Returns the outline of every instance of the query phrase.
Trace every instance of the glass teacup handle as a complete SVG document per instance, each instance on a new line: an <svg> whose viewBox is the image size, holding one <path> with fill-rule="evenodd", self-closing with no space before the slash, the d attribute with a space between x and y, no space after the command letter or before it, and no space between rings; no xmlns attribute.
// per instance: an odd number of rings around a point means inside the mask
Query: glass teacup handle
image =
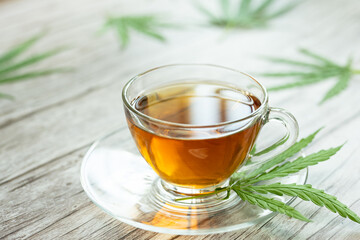
<svg viewBox="0 0 360 240"><path fill-rule="evenodd" d="M250 155L251 162L257 163L264 162L270 158L279 154L287 149L296 142L299 134L299 127L297 121L293 115L287 111L283 109L279 108L269 108L265 117L263 125L267 125L273 122L280 122L284 126L286 131L285 135L278 140L274 143L270 145L270 146L260 150L258 149L252 150ZM258 137L261 138L261 136ZM255 144L256 147L256 141Z"/></svg>

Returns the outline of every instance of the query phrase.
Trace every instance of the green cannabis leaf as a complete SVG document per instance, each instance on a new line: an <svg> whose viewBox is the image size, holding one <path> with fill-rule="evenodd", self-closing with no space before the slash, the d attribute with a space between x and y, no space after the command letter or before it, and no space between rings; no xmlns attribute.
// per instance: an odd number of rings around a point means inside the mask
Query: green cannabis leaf
<svg viewBox="0 0 360 240"><path fill-rule="evenodd" d="M279 177L284 177L297 172L309 166L315 165L322 161L326 161L338 151L343 147L341 146L335 148L331 148L327 150L322 150L316 153L314 153L305 157L300 157L295 160L291 162L287 162L280 166L277 166L269 171L252 178L248 178L245 180L247 184L252 184L257 182L271 179Z"/></svg>
<svg viewBox="0 0 360 240"><path fill-rule="evenodd" d="M165 37L158 31L162 28L173 26L171 25L160 21L158 17L150 15L146 15L144 16L129 16L113 17L109 17L103 26L102 31L112 28L115 30L118 36L121 43L122 48L125 48L129 44L130 36L130 31L133 30L138 32L149 37L156 39L160 41L165 41Z"/></svg>
<svg viewBox="0 0 360 240"><path fill-rule="evenodd" d="M347 217L355 222L360 223L360 217L358 216L345 205L339 201L338 201L336 197L327 194L322 190L315 189L309 184L302 185L292 184L287 184L275 183L268 185L263 185L251 186L245 187L245 189L252 192L256 192L264 194L269 193L281 196L285 195L298 197L306 201L310 201L319 206L322 207L324 206L334 213L337 213L341 216L345 218Z"/></svg>
<svg viewBox="0 0 360 240"><path fill-rule="evenodd" d="M309 219L305 217L299 212L292 207L278 200L272 199L274 198L269 198L262 195L256 194L247 190L246 188L244 189L236 186L232 188L243 201L247 201L251 204L256 205L264 209L268 209L274 212L278 212L303 221L310 222L310 220Z"/></svg>
<svg viewBox="0 0 360 240"><path fill-rule="evenodd" d="M266 148L261 151L257 152L255 152L256 150L256 148L251 151L254 151L252 155L255 156L259 156L267 153L270 152L276 148L282 145L288 140L289 136L287 135L285 136L278 141L272 145Z"/></svg>
<svg viewBox="0 0 360 240"><path fill-rule="evenodd" d="M295 209L278 200L262 195L270 193L281 196L285 195L293 197L298 197L306 201L310 201L319 206L324 206L334 213L337 213L344 218L348 218L355 222L360 223L360 217L353 212L345 205L332 196L326 193L322 190L315 189L309 184L304 185L275 183L266 185L265 180L269 180L284 177L297 172L309 166L315 165L320 162L327 160L341 149L342 145L337 147L311 154L305 157L301 156L292 161L288 161L288 158L292 157L311 143L321 128L307 137L300 140L285 151L265 162L264 164L248 174L244 172L238 172L233 174L231 178L228 186L215 189L216 191L199 196L193 196L184 198L176 199L176 201L180 201L204 197L221 193L222 192L227 192L225 199L229 197L230 191L234 191L242 200L265 209L284 214L291 217L304 221L309 222L310 220L304 216ZM257 150L252 150L253 154Z"/></svg>
<svg viewBox="0 0 360 240"><path fill-rule="evenodd" d="M248 0L238 0L234 1L226 0L219 0L220 15L215 14L208 10L202 6L198 6L199 10L208 17L210 24L221 27L232 28L251 28L262 27L266 26L269 21L282 15L293 9L297 5L292 3L276 11L269 11L275 1L271 0L266 0L260 1L260 4L254 5L254 1Z"/></svg>
<svg viewBox="0 0 360 240"><path fill-rule="evenodd" d="M294 155L310 144L321 129L319 129L312 134L307 137L302 139L278 155L273 157L261 166L252 172L247 176L247 179L250 179L259 175L265 174L267 170L283 162L287 159Z"/></svg>
<svg viewBox="0 0 360 240"><path fill-rule="evenodd" d="M356 70L352 68L352 61L353 60L349 59L346 65L341 65L337 64L330 60L324 57L318 55L308 50L304 49L300 49L299 52L307 57L311 58L314 62L306 62L288 59L278 58L268 58L270 61L282 64L303 68L305 71L274 72L270 73L262 73L263 76L280 78L283 77L291 77L292 81L288 83L268 88L269 91L276 91L291 88L314 84L323 81L327 80L331 80L331 78L337 78L337 83L325 94L320 103L322 103L332 98L340 93L347 88L349 82L353 74L360 74L360 70Z"/></svg>
<svg viewBox="0 0 360 240"><path fill-rule="evenodd" d="M30 38L24 42L15 46L0 56L0 84L12 83L13 82L20 81L61 72L66 72L70 70L67 68L58 68L50 69L35 71L28 71L22 72L23 69L27 67L35 64L55 55L64 50L64 48L59 48L48 51L28 57L23 60L15 61L17 57L18 57L32 46L41 38L45 35L42 33ZM5 93L0 93L0 98L7 99L14 99L14 97Z"/></svg>

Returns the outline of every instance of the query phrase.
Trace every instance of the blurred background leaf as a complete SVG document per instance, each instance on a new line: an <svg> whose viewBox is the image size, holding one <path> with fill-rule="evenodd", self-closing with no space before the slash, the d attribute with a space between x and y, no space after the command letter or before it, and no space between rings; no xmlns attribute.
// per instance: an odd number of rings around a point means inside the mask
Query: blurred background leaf
<svg viewBox="0 0 360 240"><path fill-rule="evenodd" d="M270 62L287 65L294 67L300 67L301 71L274 72L261 74L264 76L278 78L290 78L291 82L284 84L268 88L269 91L276 91L309 85L328 80L332 80L332 78L336 78L337 80L336 84L330 89L327 92L322 99L320 103L322 103L336 96L346 89L353 74L360 74L360 71L352 68L352 61L350 57L346 65L340 65L335 63L329 59L305 49L300 49L299 53L313 60L310 62L300 61L289 59L270 57L267 58Z"/></svg>
<svg viewBox="0 0 360 240"><path fill-rule="evenodd" d="M120 42L123 49L127 47L129 43L130 39L131 32L135 31L149 37L163 42L165 41L165 37L160 33L160 29L164 28L173 27L173 25L163 22L157 16L149 15L145 15L141 16L129 16L109 17L101 30L104 31L110 28L114 29L116 32Z"/></svg>
<svg viewBox="0 0 360 240"><path fill-rule="evenodd" d="M63 51L65 48L58 48L28 57L22 60L17 60L23 53L31 47L42 38L46 34L41 33L15 46L0 56L0 85L20 81L31 79L56 73L70 71L70 68L56 68L33 71L27 70L26 71L27 67L31 66L37 63L45 60ZM0 98L13 100L15 98L8 94L4 93L0 93Z"/></svg>
<svg viewBox="0 0 360 240"><path fill-rule="evenodd" d="M293 9L297 4L293 3L288 4L279 9L273 10L274 0L268 0L258 1L254 5L254 1L248 0L218 0L218 8L221 10L217 12L219 13L214 13L209 10L203 6L198 5L198 9L207 17L210 24L220 27L229 28L252 28L263 27L267 25L269 21L282 15L283 15Z"/></svg>

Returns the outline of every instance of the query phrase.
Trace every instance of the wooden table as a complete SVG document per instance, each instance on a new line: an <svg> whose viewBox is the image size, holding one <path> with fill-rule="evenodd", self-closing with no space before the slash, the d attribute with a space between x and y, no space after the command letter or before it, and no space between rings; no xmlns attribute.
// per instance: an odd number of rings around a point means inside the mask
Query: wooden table
<svg viewBox="0 0 360 240"><path fill-rule="evenodd" d="M327 210L297 199L292 205L314 222L306 223L280 215L247 229L223 234L190 237L154 233L134 228L110 217L92 203L82 189L79 178L79 167L86 151L94 140L125 124L121 99L121 89L125 82L134 75L150 68L165 64L185 62L218 64L246 71L257 77L259 72L273 69L274 65L261 59L261 55L296 57L298 47L305 47L327 56L331 56L334 61L345 63L348 56L354 56L354 65L360 68L360 3L355 0L342 1L336 0L305 1L290 13L271 22L268 28L251 30L237 30L226 32L220 29L202 26L204 18L194 7L191 1L139 0L134 1L116 0L93 1L89 0L31 0L2 0L0 4L0 52L46 29L48 33L29 53L41 51L58 46L70 46L69 50L38 65L37 67L64 66L76 67L76 72L55 75L7 85L0 86L0 90L15 96L15 101L0 100L0 238L9 239L233 239L360 239L360 225L336 215ZM360 76L354 76L349 88L337 97L321 105L317 104L326 91L335 82L327 82L303 88L270 93L270 105L288 109L297 117L300 127L300 135L305 136L322 126L326 127L307 150L311 152L341 144L348 141L341 151L327 162L311 167L308 182L336 196L360 215ZM96 34L109 14L136 14L154 13L163 13L164 19L187 26L180 29L170 29L163 31L168 41L164 44L134 34L129 47L122 51L112 31L100 36ZM259 78L267 86L275 84L278 80Z"/></svg>

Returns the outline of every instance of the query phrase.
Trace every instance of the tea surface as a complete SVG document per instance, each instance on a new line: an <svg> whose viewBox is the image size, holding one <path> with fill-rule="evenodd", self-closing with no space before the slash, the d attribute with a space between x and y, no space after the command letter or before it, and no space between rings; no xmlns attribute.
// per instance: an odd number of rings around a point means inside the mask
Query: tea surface
<svg viewBox="0 0 360 240"><path fill-rule="evenodd" d="M255 140L261 124L260 119L240 131L239 125L234 125L230 133L225 134L216 128L209 129L206 137L190 138L191 134L196 134L190 130L183 130L150 123L143 124L140 128L127 114L129 127L140 152L153 169L165 180L170 183L183 187L194 188L203 188L216 185L227 179L245 160ZM261 105L259 100L243 91L226 86L204 82L173 84L147 93L133 101L133 106L139 111L153 118L174 123L197 125L217 125L221 123L241 119L249 115Z"/></svg>
<svg viewBox="0 0 360 240"><path fill-rule="evenodd" d="M260 106L260 101L253 96L249 95L242 91L221 85L201 83L185 83L167 86L146 94L134 102L135 108L141 112L151 117L165 121L176 123L196 125L214 125L225 122L237 120L245 117L249 115Z"/></svg>

